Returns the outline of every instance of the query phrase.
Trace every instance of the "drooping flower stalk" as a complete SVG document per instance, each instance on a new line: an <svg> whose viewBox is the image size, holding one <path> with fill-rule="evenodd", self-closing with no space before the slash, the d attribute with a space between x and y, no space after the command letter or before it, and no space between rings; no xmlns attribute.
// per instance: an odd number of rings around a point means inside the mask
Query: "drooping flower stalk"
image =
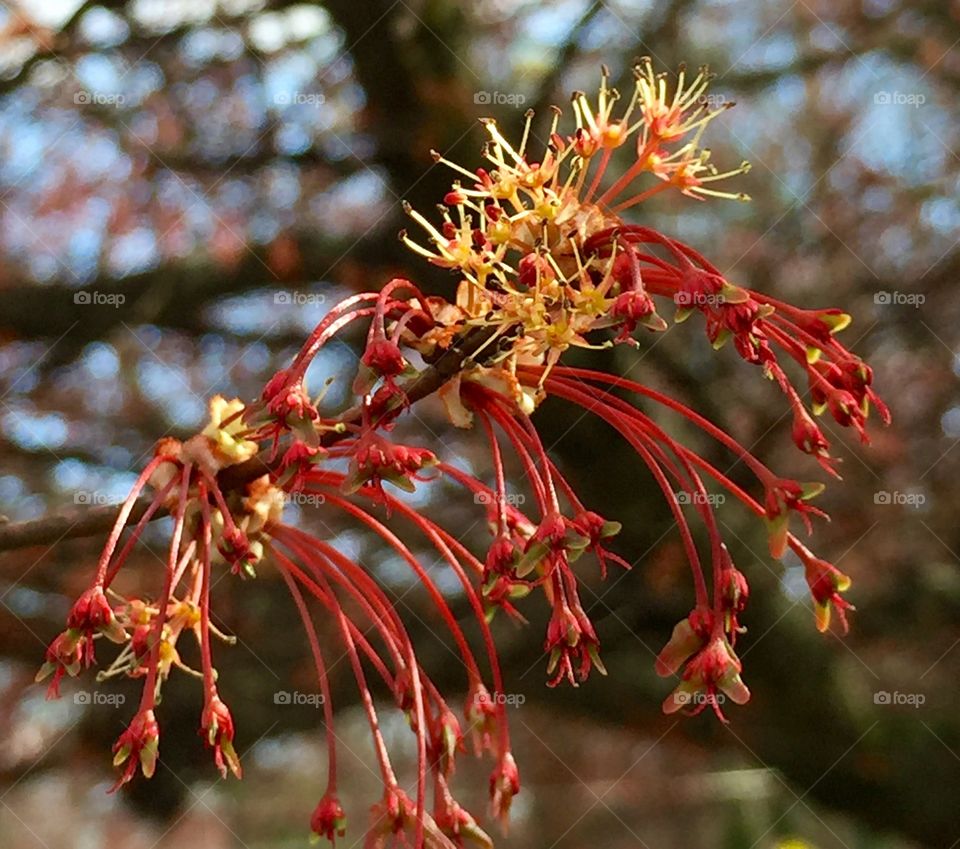
<svg viewBox="0 0 960 849"><path fill-rule="evenodd" d="M824 515L809 502L824 487L782 478L720 427L681 402L636 380L563 363L567 350L642 344L643 335L666 330L666 308L679 323L698 313L714 349L727 345L779 386L792 414L791 440L832 476L837 462L815 417L827 412L866 441L866 421L872 406L887 420L870 368L836 339L851 317L837 309L803 310L731 281L693 247L632 219L650 197L670 191L693 199L747 197L716 185L747 170L746 164L720 172L700 143L709 124L726 109L709 107L706 69L691 77L681 68L673 84L643 59L628 96L621 99L604 70L595 104L582 92L573 96L574 127L564 133L556 109L542 154L530 153L534 115L528 112L521 141L514 146L491 118L485 120L485 166L472 170L435 155L457 174L437 224L408 205L405 210L426 235L426 245L401 234L412 251L457 276L455 297L425 296L415 283L400 277L336 303L315 327L288 368L276 372L255 402L211 398L209 424L186 442L162 438L119 513L89 586L71 610L66 630L52 641L38 679L53 676L47 694L57 696L62 679L94 664L96 643L104 637L122 647L99 679L123 675L144 679L140 707L114 748L122 785L140 768L149 777L159 754L158 695L174 668L196 678L202 691L201 732L220 772L241 775L233 718L219 695L212 638L233 642L213 625L214 584L224 570L245 581L272 567L280 573L298 611L320 687L327 754L326 787L309 823L315 835L334 841L346 834L346 813L338 795L335 718L321 621L348 659L370 731L384 791L367 833L367 846L491 847L491 839L453 794L453 772L470 736L476 756L491 755L490 798L493 815L504 822L521 783L510 745L505 686L491 623L498 610L524 622L519 605L528 596L542 596L550 611L544 642L549 685L580 684L601 664L599 636L580 599L581 566L589 553L605 578L609 562L629 570L631 562L608 549L621 526L589 509L549 453L536 428L538 406L551 395L604 420L632 449L668 502L693 577L692 610L678 625L654 664L659 675L681 677L662 709L697 713L709 706L722 720L724 699L743 705L750 697L736 652L751 588L724 543L709 486L718 486L766 523L773 558L791 549L803 564L820 630L828 629L832 610L845 630L849 579L790 532L789 519ZM463 725L421 662L403 618L381 584L376 565L344 555L333 530L328 540L284 522L284 504L293 492L315 497L331 527L358 526L409 567L464 665ZM436 391L453 426L477 431L490 456L490 478L466 471L425 446L397 442L393 427L412 405ZM357 373L336 377L353 396L354 404L339 414L305 385L307 369L323 348L359 323L367 329ZM404 500L403 493L448 483L468 493L489 523L487 551L474 551L448 527ZM149 522L164 513L174 516L167 561L155 595L125 598L112 588ZM674 437L645 411L653 403L699 428L749 470L755 483L740 484ZM416 793L408 797L380 727L381 701L405 713L416 747ZM457 578L484 649L478 652L420 551L422 546ZM186 633L197 639L202 669L186 667L176 646ZM135 503L145 492L148 503L135 524L128 525ZM371 670L388 694L377 698L367 681ZM698 521L709 543L698 544Z"/></svg>

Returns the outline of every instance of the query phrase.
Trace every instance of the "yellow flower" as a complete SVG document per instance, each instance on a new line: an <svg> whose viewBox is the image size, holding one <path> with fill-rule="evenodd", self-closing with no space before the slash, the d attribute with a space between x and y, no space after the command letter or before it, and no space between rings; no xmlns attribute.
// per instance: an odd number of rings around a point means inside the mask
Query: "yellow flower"
<svg viewBox="0 0 960 849"><path fill-rule="evenodd" d="M243 437L247 430L241 414L246 406L238 398L229 401L217 394L209 401L210 421L201 434L213 442L213 450L219 459L228 461L224 465L238 464L250 459L257 453L258 447L256 443Z"/></svg>

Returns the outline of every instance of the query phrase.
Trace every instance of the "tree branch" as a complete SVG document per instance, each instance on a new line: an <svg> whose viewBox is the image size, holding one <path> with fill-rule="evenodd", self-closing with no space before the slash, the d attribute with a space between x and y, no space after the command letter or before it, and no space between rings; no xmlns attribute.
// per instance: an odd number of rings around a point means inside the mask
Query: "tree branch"
<svg viewBox="0 0 960 849"><path fill-rule="evenodd" d="M108 532L116 520L119 508L111 505L76 509L23 522L0 522L0 552L38 545L54 545L66 539L86 537ZM411 405L434 393L458 373L473 364L473 356L492 338L495 328L480 327L466 330L456 342L416 376L403 385L404 391ZM219 474L219 482L224 491L236 491L257 478L272 471L272 467L258 455L245 462L225 469ZM153 500L148 497L143 497L136 502L128 522L135 523L142 517ZM347 424L357 424L361 418L360 407L354 407L344 413L339 420ZM325 445L333 444L349 435L349 431L343 433L328 430L322 441ZM165 509L154 512L152 519L158 519L168 514Z"/></svg>

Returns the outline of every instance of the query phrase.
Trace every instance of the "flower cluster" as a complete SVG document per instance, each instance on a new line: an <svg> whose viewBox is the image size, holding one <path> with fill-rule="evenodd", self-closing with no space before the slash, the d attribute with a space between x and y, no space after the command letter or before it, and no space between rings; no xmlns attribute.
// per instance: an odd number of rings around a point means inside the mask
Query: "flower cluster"
<svg viewBox="0 0 960 849"><path fill-rule="evenodd" d="M485 120L487 165L474 171L446 162L458 173L437 226L412 208L408 214L427 231L428 247L402 236L415 251L457 276L455 298L426 297L412 282L397 277L378 291L355 294L330 308L290 365L273 376L256 402L213 398L208 427L184 443L164 438L119 513L90 586L73 608L38 677L52 676L49 692L95 662L95 643L102 637L122 647L101 676L126 675L144 679L140 707L114 747L122 785L139 769L149 777L158 759L160 733L155 711L163 684L176 667L197 677L204 693L199 730L221 773L241 774L233 718L220 696L212 651L213 636L231 642L211 621L211 589L218 571L252 579L263 565L278 571L304 626L323 701L328 769L310 827L332 843L348 829L337 789L337 748L327 657L315 624L320 619L332 626L355 677L374 746L384 797L373 807L367 845L381 848L395 839L421 847L491 846L490 838L452 793L454 766L472 738L474 753L491 757L490 797L493 814L504 821L520 785L504 707L504 683L490 624L497 611L522 619L517 606L526 596L540 595L551 610L543 644L549 684L580 684L594 669L604 674L598 634L580 599L582 562L628 569L632 564L609 549L621 526L587 507L549 456L532 417L549 395L603 418L636 453L670 505L693 576L694 603L655 662L658 674L680 678L663 709L696 711L749 700L736 647L750 590L722 539L707 483L721 487L767 524L773 557L792 549L804 565L820 629L828 628L832 609L846 628L848 578L811 552L790 529L790 518L824 515L810 503L823 486L781 478L722 429L676 400L640 382L560 362L567 349L641 344L637 334L665 330L667 306L678 323L699 312L709 341L718 349L727 343L781 388L793 413L792 441L832 474L835 462L815 417L825 412L863 436L871 404L887 414L873 390L871 369L835 339L850 319L838 310L802 310L728 280L703 256L678 240L624 218L650 197L671 190L691 198L746 198L715 185L748 169L717 171L701 145L702 133L723 110L709 108L706 70L690 79L682 68L673 85L646 60L636 66L631 94L623 105L605 70L595 104L582 92L573 96L574 127L563 133L557 109L541 156L528 153L533 114L518 145L511 144L493 120ZM315 495L336 520L350 520L380 539L381 549L406 564L426 592L464 665L464 723L421 665L407 627L372 570L327 541L283 521L283 500L293 491ZM479 430L491 457L490 479L478 478L423 447L396 441L394 425L410 406L436 390L454 426ZM305 386L305 373L318 352L358 321L368 329L358 372L348 383L356 404L336 415ZM471 551L449 530L403 500L402 493L442 480L463 488L486 513L491 536L486 552ZM165 511L174 519L161 589L151 599L121 597L112 585L148 521ZM632 399L654 404L698 427L745 465L757 482L753 494L673 437ZM370 675L383 683L394 707L405 714L416 744L415 791L405 790L382 732ZM476 620L482 651L476 652L432 573L414 552L425 546L452 571ZM509 499L505 453L517 457L531 506ZM180 658L177 641L188 631L200 646L201 669L192 671ZM394 517L416 532L416 542L401 538L391 525ZM806 375L806 391L795 388L787 369ZM693 522L702 522L709 544L698 545Z"/></svg>

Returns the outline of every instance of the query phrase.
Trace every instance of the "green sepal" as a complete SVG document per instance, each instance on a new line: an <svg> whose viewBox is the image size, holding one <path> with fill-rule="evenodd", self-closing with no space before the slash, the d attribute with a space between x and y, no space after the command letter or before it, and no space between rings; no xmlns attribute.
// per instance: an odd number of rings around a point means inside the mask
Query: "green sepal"
<svg viewBox="0 0 960 849"><path fill-rule="evenodd" d="M655 672L662 677L667 677L674 674L680 669L684 662L703 646L703 641L696 633L686 617L675 625L669 640L657 656L655 664Z"/></svg>
<svg viewBox="0 0 960 849"><path fill-rule="evenodd" d="M599 654L599 647L592 643L587 645L587 650L593 664L599 673L605 676L608 674Z"/></svg>
<svg viewBox="0 0 960 849"><path fill-rule="evenodd" d="M852 321L852 317L849 313L832 313L821 314L820 318L821 322L825 324L832 335L845 329Z"/></svg>
<svg viewBox="0 0 960 849"><path fill-rule="evenodd" d="M789 527L789 517L786 511L773 518L767 518L766 521L769 538L769 548L771 555L778 560L785 553L788 541Z"/></svg>
<svg viewBox="0 0 960 849"><path fill-rule="evenodd" d="M158 757L159 742L157 738L152 738L140 749L139 758L141 770L145 778L151 778L154 774Z"/></svg>
<svg viewBox="0 0 960 849"><path fill-rule="evenodd" d="M540 541L534 541L516 564L516 576L522 578L531 573L543 560L550 553L550 547L546 544Z"/></svg>
<svg viewBox="0 0 960 849"><path fill-rule="evenodd" d="M609 538L618 535L622 529L622 523L610 520L611 521L605 521L601 528L600 535L601 538Z"/></svg>
<svg viewBox="0 0 960 849"><path fill-rule="evenodd" d="M524 598L529 595L533 588L527 584L519 583L511 586L508 595L511 600L518 600Z"/></svg>
<svg viewBox="0 0 960 849"><path fill-rule="evenodd" d="M644 317L639 323L648 329L655 332L661 332L666 330L669 325L660 315L655 312L649 315Z"/></svg>
<svg viewBox="0 0 960 849"><path fill-rule="evenodd" d="M745 289L725 281L724 282L719 292L725 304L735 304L744 303L750 299L750 293Z"/></svg>
<svg viewBox="0 0 960 849"><path fill-rule="evenodd" d="M712 343L713 350L719 350L723 348L733 335L729 329L725 328L721 328L716 337Z"/></svg>

